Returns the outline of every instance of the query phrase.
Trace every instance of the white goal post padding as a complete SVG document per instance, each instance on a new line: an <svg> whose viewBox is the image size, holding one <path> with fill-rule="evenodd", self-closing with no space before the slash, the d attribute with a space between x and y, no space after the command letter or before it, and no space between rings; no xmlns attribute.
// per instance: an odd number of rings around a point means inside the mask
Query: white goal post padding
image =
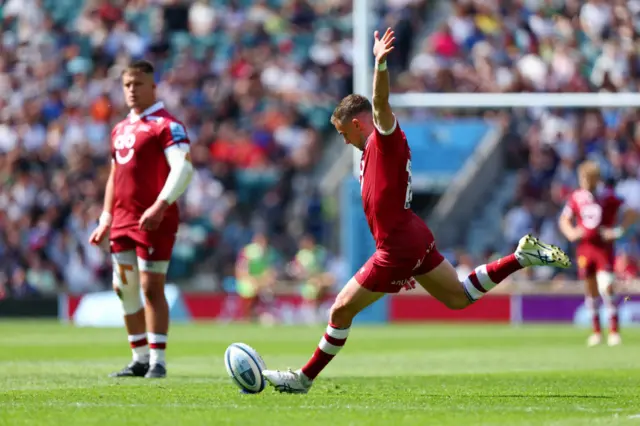
<svg viewBox="0 0 640 426"><path fill-rule="evenodd" d="M640 94L634 93L606 93L601 93L414 93L392 94L390 100L391 106L395 108L419 108L432 109L441 108L456 109L474 108L497 109L556 108L607 108L640 107ZM355 93L361 94L371 98L373 65L372 50L373 43L372 34L374 27L373 9L380 0L353 0L353 11L352 15L354 40L353 83ZM353 175L357 178L359 174L359 166L361 155L359 150L353 149Z"/></svg>
<svg viewBox="0 0 640 426"><path fill-rule="evenodd" d="M461 109L468 108L504 109L541 108L605 108L640 107L640 94L636 93L404 93L404 94L391 94L390 102L393 107L404 108L457 108Z"/></svg>

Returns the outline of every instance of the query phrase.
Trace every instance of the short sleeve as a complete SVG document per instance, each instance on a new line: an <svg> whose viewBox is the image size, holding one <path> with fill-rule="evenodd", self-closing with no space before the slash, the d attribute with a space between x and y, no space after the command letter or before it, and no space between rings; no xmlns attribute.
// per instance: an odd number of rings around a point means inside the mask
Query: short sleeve
<svg viewBox="0 0 640 426"><path fill-rule="evenodd" d="M618 196L616 196L617 203L619 211L621 211L623 212L631 208L630 204L627 202L625 198Z"/></svg>
<svg viewBox="0 0 640 426"><path fill-rule="evenodd" d="M189 144L190 142L185 128L182 124L175 121L170 121L163 126L161 131L159 135L159 141L163 149L165 149L173 145L178 144Z"/></svg>
<svg viewBox="0 0 640 426"><path fill-rule="evenodd" d="M574 217L575 205L572 198L567 201L567 202L562 210L561 215L561 216L569 218L573 218Z"/></svg>
<svg viewBox="0 0 640 426"><path fill-rule="evenodd" d="M118 126L116 126L111 130L109 144L110 144L109 149L110 154L112 161L115 160L115 154L114 141L116 133L116 130Z"/></svg>
<svg viewBox="0 0 640 426"><path fill-rule="evenodd" d="M405 152L404 148L407 143L405 136L399 125L397 118L394 115L394 123L392 128L387 131L383 131L379 129L376 123L374 123L376 144L380 152L384 153L399 152Z"/></svg>
<svg viewBox="0 0 640 426"><path fill-rule="evenodd" d="M384 131L378 127L378 125L374 120L374 125L376 133L380 136L384 137L386 136L390 136L394 134L398 128L398 124L397 117L396 118L394 114L394 123L390 130Z"/></svg>

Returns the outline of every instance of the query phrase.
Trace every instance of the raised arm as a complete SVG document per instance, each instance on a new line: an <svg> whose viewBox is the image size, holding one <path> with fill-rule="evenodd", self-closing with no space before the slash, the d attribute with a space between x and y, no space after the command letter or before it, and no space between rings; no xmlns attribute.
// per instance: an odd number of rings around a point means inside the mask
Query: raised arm
<svg viewBox="0 0 640 426"><path fill-rule="evenodd" d="M393 44L395 40L393 29L388 28L382 38L379 38L379 31L374 32L375 43L374 43L373 52L376 59L373 81L373 112L374 122L379 132L385 135L391 134L395 130L396 120L389 103L390 87L390 79L386 60L388 53L394 49Z"/></svg>

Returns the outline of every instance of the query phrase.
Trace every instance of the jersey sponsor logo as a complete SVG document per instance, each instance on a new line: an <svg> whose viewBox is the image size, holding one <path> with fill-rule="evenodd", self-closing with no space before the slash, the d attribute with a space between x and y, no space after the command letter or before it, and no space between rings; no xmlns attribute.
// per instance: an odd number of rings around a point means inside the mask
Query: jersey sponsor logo
<svg viewBox="0 0 640 426"><path fill-rule="evenodd" d="M598 204L586 204L580 207L580 215L583 226L588 229L592 230L597 228L601 224L602 216L602 207Z"/></svg>
<svg viewBox="0 0 640 426"><path fill-rule="evenodd" d="M391 285L400 286L406 286L410 285L411 281L410 277L409 279L395 280L391 281Z"/></svg>
<svg viewBox="0 0 640 426"><path fill-rule="evenodd" d="M118 164L125 164L129 162L133 157L135 151L133 148L135 144L136 140L136 135L133 133L125 133L119 135L115 137L114 144L115 154L115 158Z"/></svg>
<svg viewBox="0 0 640 426"><path fill-rule="evenodd" d="M172 137L173 142L178 142L187 140L187 134L185 128L181 124L174 122L169 123L169 127Z"/></svg>

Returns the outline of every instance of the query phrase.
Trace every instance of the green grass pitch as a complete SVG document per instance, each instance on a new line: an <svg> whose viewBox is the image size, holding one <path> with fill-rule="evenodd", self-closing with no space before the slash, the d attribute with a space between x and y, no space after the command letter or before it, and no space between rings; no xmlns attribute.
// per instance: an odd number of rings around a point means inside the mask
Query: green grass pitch
<svg viewBox="0 0 640 426"><path fill-rule="evenodd" d="M222 356L227 345L234 341L246 342L260 352L269 368L297 368L310 356L322 334L323 327L284 327L262 328L257 326L197 324L173 326L168 349L169 376L166 380L110 379L106 375L130 359L124 330L77 328L49 322L0 322L0 425L302 425L306 426L369 425L614 425L621 424L640 424L640 330L625 330L623 347L585 348L586 331L563 326L425 325L354 327L346 346L317 381L309 395L279 395L269 388L259 395L241 395L226 375Z"/></svg>

